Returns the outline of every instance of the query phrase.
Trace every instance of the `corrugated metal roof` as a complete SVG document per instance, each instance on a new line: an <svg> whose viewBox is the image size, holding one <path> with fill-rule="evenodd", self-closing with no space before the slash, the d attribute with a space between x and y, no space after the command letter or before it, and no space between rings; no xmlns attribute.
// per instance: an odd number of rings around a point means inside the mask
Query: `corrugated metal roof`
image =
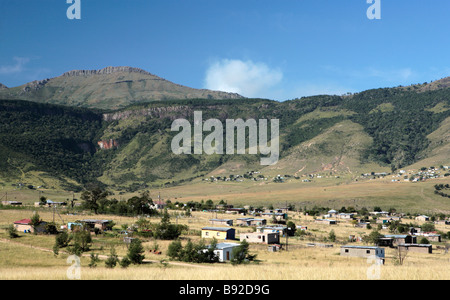
<svg viewBox="0 0 450 300"><path fill-rule="evenodd" d="M203 230L207 230L222 231L234 230L233 228L221 227L205 227L201 229Z"/></svg>
<svg viewBox="0 0 450 300"><path fill-rule="evenodd" d="M365 246L349 245L343 245L345 246L341 246L341 248L348 248L365 249L380 249L380 247L374 246Z"/></svg>
<svg viewBox="0 0 450 300"><path fill-rule="evenodd" d="M219 250L221 250L227 248L240 246L240 244L234 243L220 243L216 245L216 249Z"/></svg>

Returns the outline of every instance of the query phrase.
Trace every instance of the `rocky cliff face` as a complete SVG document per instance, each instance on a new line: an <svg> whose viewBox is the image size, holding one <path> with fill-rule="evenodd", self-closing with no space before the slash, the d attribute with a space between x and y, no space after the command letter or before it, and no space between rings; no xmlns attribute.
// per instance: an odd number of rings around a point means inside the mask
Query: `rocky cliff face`
<svg viewBox="0 0 450 300"><path fill-rule="evenodd" d="M111 74L120 72L131 73L137 73L139 74L156 76L144 70L137 68L130 67L124 66L120 66L122 67L107 67L102 69L96 70L73 70L62 74L63 77L80 76L101 75Z"/></svg>
<svg viewBox="0 0 450 300"><path fill-rule="evenodd" d="M119 146L118 142L115 140L111 139L109 140L103 140L98 142L100 149L104 150L108 150Z"/></svg>
<svg viewBox="0 0 450 300"><path fill-rule="evenodd" d="M45 86L45 85L51 80L47 78L47 79L35 81L28 83L23 87L21 94L26 93L27 93L39 90Z"/></svg>
<svg viewBox="0 0 450 300"><path fill-rule="evenodd" d="M7 89L8 87L0 83L0 89Z"/></svg>

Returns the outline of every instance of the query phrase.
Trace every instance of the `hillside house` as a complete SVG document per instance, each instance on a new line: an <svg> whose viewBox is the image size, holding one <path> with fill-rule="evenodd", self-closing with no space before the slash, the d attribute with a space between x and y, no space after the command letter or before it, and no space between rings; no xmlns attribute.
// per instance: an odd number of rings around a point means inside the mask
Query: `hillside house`
<svg viewBox="0 0 450 300"><path fill-rule="evenodd" d="M233 226L233 220L231 219L210 219L210 224L215 225L232 226Z"/></svg>
<svg viewBox="0 0 450 300"><path fill-rule="evenodd" d="M224 240L234 240L235 238L235 229L226 227L204 227L203 229L202 227L201 237L204 238L214 238Z"/></svg>
<svg viewBox="0 0 450 300"><path fill-rule="evenodd" d="M341 256L357 257L370 258L374 257L377 258L384 259L385 255L385 252L384 248L379 247L375 246L364 246L344 245L346 246L341 246L340 253Z"/></svg>
<svg viewBox="0 0 450 300"><path fill-rule="evenodd" d="M242 233L240 236L240 240L241 242L245 240L249 243L273 244L278 244L280 241L280 233L278 232L254 232L250 233Z"/></svg>
<svg viewBox="0 0 450 300"><path fill-rule="evenodd" d="M46 225L47 223L43 221L40 222L38 226L34 227L31 224L31 219L23 219L14 222L14 227L17 231L27 233L41 233L45 232Z"/></svg>

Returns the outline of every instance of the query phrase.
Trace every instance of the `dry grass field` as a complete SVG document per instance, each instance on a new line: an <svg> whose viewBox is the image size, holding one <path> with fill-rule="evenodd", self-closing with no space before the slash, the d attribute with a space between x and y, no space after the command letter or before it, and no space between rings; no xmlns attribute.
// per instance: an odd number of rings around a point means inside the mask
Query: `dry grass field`
<svg viewBox="0 0 450 300"><path fill-rule="evenodd" d="M139 280L143 279L152 280L302 280L366 280L370 279L391 280L414 280L418 279L441 280L450 279L450 254L445 254L443 250L434 250L432 254L409 253L403 265L396 262L394 249L386 248L385 265L379 266L364 258L342 257L339 253L340 246L346 244L349 234L360 236L370 233L366 228L354 228L350 223L343 221L333 226L315 223L313 218L299 213L290 213L290 218L295 224L307 226L310 234L307 238L289 237L288 242L288 249L270 253L265 245L251 244L250 252L257 255L258 263L234 266L228 263L212 264L192 264L170 261L166 254L170 241L147 240L142 244L146 250L144 264L123 269L119 266L113 269L107 269L101 261L96 268L88 267L90 253L98 253L103 262L109 254L113 244L119 257L126 255L127 248L121 241L121 237L93 236L92 249L81 257L80 275L82 280ZM0 214L0 280L68 280L67 272L73 265L74 261L67 261L69 254L62 252L56 257L51 250L54 243L54 236L21 234L19 238L9 239L6 233L7 226L15 220L28 217L32 211L16 210L2 210ZM196 241L200 238L195 232L208 225L208 220L217 215L205 212L193 212L192 217L178 218L178 223L188 225L191 233L182 236L183 244L189 239ZM84 215L83 218L92 218L113 219L119 228L122 224L132 224L137 218L110 216L94 216ZM307 242L322 243L333 229L337 238L335 243L325 242L334 246L330 248L306 247ZM51 221L53 216L51 212L39 211L42 219ZM64 222L77 220L81 216L61 215ZM241 215L218 214L217 218L229 218L236 219ZM154 254L149 251L156 244L163 255ZM235 227L237 237L241 233L252 229ZM438 230L450 231L450 226L439 225ZM159 218L152 218L150 222L159 222ZM380 232L388 235L387 229ZM281 243L287 242L282 238Z"/></svg>
<svg viewBox="0 0 450 300"><path fill-rule="evenodd" d="M379 279L383 280L450 279L450 255L435 247L447 242L433 244L433 254L409 253L402 266L397 263L395 249L386 248L385 265L378 266L364 258L353 258L340 256L340 246L348 243L349 234L362 237L372 232L365 228L355 228L350 222L341 221L336 225L317 224L312 217L296 212L289 212L289 219L297 225L307 226L309 235L305 237L289 237L287 247L278 252L268 252L266 245L250 244L250 252L257 255L257 263L235 266L228 263L212 264L192 264L170 261L166 254L170 241L144 239L145 263L138 266L132 265L126 269L119 267L107 269L104 263L113 245L119 257L124 257L128 251L119 234L93 236L92 249L81 258L81 279L108 279L221 280L283 280L316 279L356 280ZM386 210L392 207L401 212L418 213L450 213L450 203L444 198L434 194L434 185L438 183L450 183L450 178L430 180L418 183L404 182L391 182L389 178L357 181L344 177L340 178L325 178L308 183L292 179L280 184L261 182L227 182L215 183L198 181L191 184L150 191L153 199L159 192L165 200L184 202L213 200L215 204L222 199L236 206L250 205L261 206L271 204L275 207L293 204L296 209L315 205L339 209L343 206L366 207L370 210L376 205ZM17 220L31 217L36 210L43 220L48 222L55 221L58 226L76 220L90 218L114 220L116 231L124 224L133 225L138 218L105 215L79 214L68 214L66 209L60 209L61 215L54 214L50 208L34 208L33 204L42 195L54 201L65 201L74 197L79 199L79 194L73 195L66 191L17 189L4 184L2 194L8 192L8 200L20 201L29 206L25 209L0 209L0 280L11 279L68 279L67 272L74 263L66 259L70 256L62 249L57 257L52 250L56 237L49 235L36 235L20 233L18 238L10 239L7 233L8 226ZM171 223L186 224L190 231L181 237L184 244L189 239L196 241L200 239L201 228L210 225L209 218L238 218L243 216L208 212L193 212L191 217L174 218L176 211L172 211ZM89 268L90 253L100 254L101 261L96 268ZM253 231L247 227L235 227L237 239L242 232ZM332 244L331 248L311 247L307 243ZM135 194L116 194L112 196L118 199L128 199ZM435 225L441 232L450 232L450 225ZM333 229L337 240L332 243L326 240ZM156 245L163 254L159 255L150 252ZM161 220L155 217L148 220L156 224ZM389 235L389 230L383 229L380 233ZM407 223L416 221L412 219L404 219ZM282 238L281 243L285 244L286 240Z"/></svg>

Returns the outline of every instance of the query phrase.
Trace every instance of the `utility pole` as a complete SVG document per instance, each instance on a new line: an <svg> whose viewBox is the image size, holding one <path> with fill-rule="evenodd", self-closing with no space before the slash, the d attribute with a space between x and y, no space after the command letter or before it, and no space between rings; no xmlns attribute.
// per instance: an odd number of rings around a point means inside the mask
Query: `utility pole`
<svg viewBox="0 0 450 300"><path fill-rule="evenodd" d="M286 251L288 251L288 237L289 229L286 222ZM286 220L287 218L287 210L288 212L287 207L287 200L286 202L286 206L285 204L286 212Z"/></svg>

